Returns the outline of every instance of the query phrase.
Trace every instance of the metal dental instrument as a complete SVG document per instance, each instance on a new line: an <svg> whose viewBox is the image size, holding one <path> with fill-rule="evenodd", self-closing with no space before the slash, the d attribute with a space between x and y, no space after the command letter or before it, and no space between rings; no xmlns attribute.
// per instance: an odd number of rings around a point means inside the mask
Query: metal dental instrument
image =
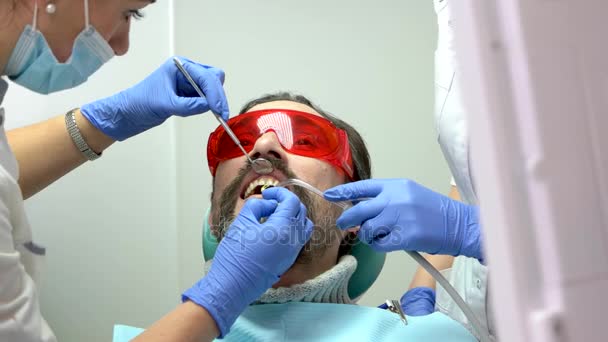
<svg viewBox="0 0 608 342"><path fill-rule="evenodd" d="M281 187L286 187L291 185L295 185L305 189L315 194L324 199L325 199L322 191L309 184L304 181L295 178L291 178L278 183L276 186ZM349 201L337 201L339 202L327 201L339 207L343 210L347 210L353 206L353 203ZM364 201L372 198L364 197L366 198L360 198L356 201Z"/></svg>
<svg viewBox="0 0 608 342"><path fill-rule="evenodd" d="M402 321L405 325L408 325L408 322L399 300L386 300L387 309L390 311L399 315Z"/></svg>
<svg viewBox="0 0 608 342"><path fill-rule="evenodd" d="M299 179L292 178L284 181L280 182L275 186L287 188L285 187L289 186L293 186L293 185L301 187L318 196L325 200L324 195L323 197L323 192L311 185ZM349 201L345 201L337 202L327 201L330 203L340 208L344 211L348 209L353 206ZM355 233L360 229L358 228L350 228L345 231Z"/></svg>
<svg viewBox="0 0 608 342"><path fill-rule="evenodd" d="M226 132L243 153L246 157L249 163L251 164L254 171L259 174L268 174L273 171L273 167L270 161L264 158L258 158L253 161L247 152L246 152L241 143L222 117L216 113L213 112L213 114L218 121L222 126ZM174 57L173 60L176 66L185 77L201 98L207 98L202 91L184 67L180 60L176 57Z"/></svg>
<svg viewBox="0 0 608 342"><path fill-rule="evenodd" d="M262 175L266 174L270 174L274 169L271 162L268 160L264 158L258 158L254 160L253 159L252 166L253 170L257 173Z"/></svg>
<svg viewBox="0 0 608 342"><path fill-rule="evenodd" d="M314 194L324 199L323 192L311 185L299 179L292 178L281 182L276 185L278 187L286 187L292 185L298 186L305 189ZM352 206L346 202L329 202L339 207L344 211Z"/></svg>

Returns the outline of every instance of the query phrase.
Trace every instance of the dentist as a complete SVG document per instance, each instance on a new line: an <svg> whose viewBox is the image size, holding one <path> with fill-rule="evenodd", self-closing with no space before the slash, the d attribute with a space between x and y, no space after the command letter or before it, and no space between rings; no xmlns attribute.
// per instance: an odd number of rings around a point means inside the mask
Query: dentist
<svg viewBox="0 0 608 342"><path fill-rule="evenodd" d="M457 25L452 16L452 6L459 4L450 0L433 0L438 24L438 42L435 54L435 116L439 144L455 180L448 198L408 179L368 180L342 185L326 191L325 196L328 200L341 201L369 197L374 199L361 202L343 213L337 223L342 228L361 226L359 238L378 251L387 252L407 250L427 253L426 257L437 269L449 272L448 279L472 310L488 333L494 335L492 313L488 296L488 272L484 257L482 231L479 215L478 202L470 166L469 139L459 81L459 76L455 54L453 25ZM440 311L458 321L473 333L473 328L464 314L441 287L437 287L433 278L424 269L419 269L410 285L410 289L400 300L406 315L418 316Z"/></svg>
<svg viewBox="0 0 608 342"><path fill-rule="evenodd" d="M35 244L25 213L23 199L32 196L85 162L100 158L103 151L116 141L122 141L161 124L172 115L189 116L211 110L227 119L229 111L223 88L224 72L183 58L184 66L207 96L200 99L170 59L140 83L113 96L83 105L75 100L74 109L41 123L7 132L3 128L5 113L0 107L0 341L57 341L41 314L35 284L37 259L45 250ZM0 72L11 81L38 93L47 94L78 86L115 55L125 55L129 47L129 32L132 19L141 17L140 10L156 0L2 0L0 4ZM272 285L294 260L304 243L268 248L241 248L239 233L249 234L261 229L275 229L280 234L290 234L276 227L290 227L312 234L312 224L306 217L306 210L296 197L283 188L265 192L264 198L248 202L230 230L236 235L219 245L213 268L207 277L184 293L184 302L140 337L141 340L209 340L225 335L236 318L245 307ZM0 78L0 106L9 84ZM264 224L258 223L262 217L269 217ZM282 260L269 266L268 260Z"/></svg>

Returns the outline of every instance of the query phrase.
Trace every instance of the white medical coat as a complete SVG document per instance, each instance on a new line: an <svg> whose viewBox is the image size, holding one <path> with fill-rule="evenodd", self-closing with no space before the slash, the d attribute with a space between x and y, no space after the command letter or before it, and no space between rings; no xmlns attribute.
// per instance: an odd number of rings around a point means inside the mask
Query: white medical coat
<svg viewBox="0 0 608 342"><path fill-rule="evenodd" d="M39 265L44 254L44 249L33 243L32 234L25 212L23 199L18 182L18 164L8 144L4 128L5 115L4 109L0 107L0 341L23 342L57 341L55 337L40 312L38 290L35 284ZM7 84L4 80L0 80L0 106L7 89Z"/></svg>
<svg viewBox="0 0 608 342"><path fill-rule="evenodd" d="M438 23L438 45L435 54L435 115L438 140L445 158L449 166L463 201L470 204L477 204L473 178L470 165L469 137L467 128L466 119L459 88L454 44L453 19L450 6L455 6L458 2L451 3L452 0L434 0ZM447 273L447 277L450 282L467 303L486 329L492 333L490 312L488 308L487 291L488 268L475 259L460 256L456 258L451 269ZM436 307L440 311L459 321L472 331L472 327L462 311L445 291L438 285Z"/></svg>

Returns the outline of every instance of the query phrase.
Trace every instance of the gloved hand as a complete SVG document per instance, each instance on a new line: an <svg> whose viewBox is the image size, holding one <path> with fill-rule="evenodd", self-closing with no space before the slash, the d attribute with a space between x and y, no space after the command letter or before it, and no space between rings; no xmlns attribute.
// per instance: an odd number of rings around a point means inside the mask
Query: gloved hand
<svg viewBox="0 0 608 342"><path fill-rule="evenodd" d="M172 115L187 116L205 112L209 110L221 115L224 119L228 120L229 110L226 97L223 88L224 72L219 69L194 62L182 57L178 57L185 68L205 95L206 99L201 98L175 65L172 58L168 60L149 76L138 84L113 96L84 105L81 109L81 113L97 128L105 134L116 140L121 141L161 124Z"/></svg>
<svg viewBox="0 0 608 342"><path fill-rule="evenodd" d="M426 287L417 287L407 291L401 298L400 303L402 309L407 316L422 316L430 314L435 311L435 292L432 288ZM387 304L383 304L378 307L384 310L388 308Z"/></svg>
<svg viewBox="0 0 608 342"><path fill-rule="evenodd" d="M271 188L263 191L263 199L249 199L227 231L217 248L209 273L196 284L182 295L183 301L190 300L205 308L214 319L220 331L220 337L225 336L236 319L249 304L258 298L269 288L278 281L280 276L294 263L299 252L312 235L313 224L306 216L306 209L295 194L283 188ZM262 217L269 217L264 223L259 223Z"/></svg>
<svg viewBox="0 0 608 342"><path fill-rule="evenodd" d="M460 255L476 258L483 262L478 209L434 192L410 180L404 179L392 179L390 180L366 180L340 185L324 192L325 198L331 201L353 200L372 197L371 199L362 201L345 211L337 220L337 226L342 229L360 226L358 234L359 239L378 251L388 252L398 250L419 251L431 254Z"/></svg>
<svg viewBox="0 0 608 342"><path fill-rule="evenodd" d="M436 294L434 289L427 287L418 287L408 290L401 298L400 303L405 314L411 316L422 316L430 314L435 311L435 304Z"/></svg>

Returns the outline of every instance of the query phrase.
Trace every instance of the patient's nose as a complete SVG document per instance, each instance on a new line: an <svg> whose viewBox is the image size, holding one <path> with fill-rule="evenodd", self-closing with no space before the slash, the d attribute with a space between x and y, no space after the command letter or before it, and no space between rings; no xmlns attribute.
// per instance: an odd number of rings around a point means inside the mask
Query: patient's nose
<svg viewBox="0 0 608 342"><path fill-rule="evenodd" d="M273 132L267 132L258 138L254 146L254 148L250 151L250 155L252 159L263 157L269 157L277 159L281 159L286 160L287 155L285 150L282 147L278 139L277 135Z"/></svg>

